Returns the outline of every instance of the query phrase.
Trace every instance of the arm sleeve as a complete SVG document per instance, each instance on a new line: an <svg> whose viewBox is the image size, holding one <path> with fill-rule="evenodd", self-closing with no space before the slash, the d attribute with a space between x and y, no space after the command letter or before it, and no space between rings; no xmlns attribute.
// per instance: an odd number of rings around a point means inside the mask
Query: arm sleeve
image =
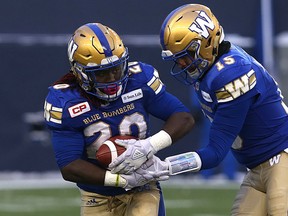
<svg viewBox="0 0 288 216"><path fill-rule="evenodd" d="M55 154L56 161L59 168L62 168L73 161L82 157L84 146L84 141L82 133L75 132L73 131L53 130L52 133L52 142Z"/></svg>
<svg viewBox="0 0 288 216"><path fill-rule="evenodd" d="M253 102L253 98L249 98L240 103L235 101L225 104L220 104L218 108L211 126L210 131L209 138L209 142L207 146L203 148L196 151L199 155L201 159L202 163L201 169L207 169L215 167L222 161L227 154L240 131L243 125L250 106Z"/></svg>

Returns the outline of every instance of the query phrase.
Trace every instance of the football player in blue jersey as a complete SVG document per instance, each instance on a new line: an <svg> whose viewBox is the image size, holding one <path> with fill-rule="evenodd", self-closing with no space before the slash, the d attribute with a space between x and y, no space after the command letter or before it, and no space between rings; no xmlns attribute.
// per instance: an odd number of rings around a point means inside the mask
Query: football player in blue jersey
<svg viewBox="0 0 288 216"><path fill-rule="evenodd" d="M71 37L68 46L68 54L72 69L50 87L44 106L44 115L46 123L51 131L53 148L55 152L55 158L64 179L76 183L81 193L81 216L95 215L108 216L122 216L126 215L133 216L165 216L165 208L161 188L158 180L166 180L169 174L161 165L167 165L154 155L150 159L138 168L127 174L113 173L109 170L102 167L96 159L95 155L100 145L108 139L117 135L129 135L142 140L149 140L149 148L153 153L168 146L186 134L194 126L194 120L190 112L177 98L166 91L157 71L153 66L140 62L128 62L128 50L124 45L117 33L110 28L99 23L88 23L78 28ZM150 135L150 114L164 121L163 127L157 134ZM142 153L138 151L140 159Z"/></svg>
<svg viewBox="0 0 288 216"><path fill-rule="evenodd" d="M230 215L261 216L271 215L276 216L287 215L288 203L288 110L283 101L283 97L277 83L260 63L238 46L235 45L224 39L224 31L217 19L207 6L196 4L187 4L176 9L167 16L162 25L160 35L163 59L174 62L170 72L175 78L186 84L194 87L198 100L205 115L211 122L209 141L205 147L195 151L166 158L170 173L175 174L188 171L196 171L215 167L222 161L230 150L239 163L247 167L247 172L236 197Z"/></svg>

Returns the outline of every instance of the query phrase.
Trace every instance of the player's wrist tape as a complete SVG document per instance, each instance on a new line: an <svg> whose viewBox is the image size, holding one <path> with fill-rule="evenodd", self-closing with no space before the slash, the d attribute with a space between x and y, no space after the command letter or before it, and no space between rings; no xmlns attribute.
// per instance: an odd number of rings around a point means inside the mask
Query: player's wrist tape
<svg viewBox="0 0 288 216"><path fill-rule="evenodd" d="M201 159L200 159L199 155L195 152L188 152L186 153L180 154L168 157L164 161L168 163L169 170L169 174L171 175L175 175L181 173L188 172L190 171L195 172L199 171L202 165Z"/></svg>
<svg viewBox="0 0 288 216"><path fill-rule="evenodd" d="M106 171L105 176L104 182L104 186L107 186L120 187L124 188L127 182L126 181L123 177L120 176L120 174L113 174L109 171Z"/></svg>
<svg viewBox="0 0 288 216"><path fill-rule="evenodd" d="M163 130L160 131L152 136L151 135L149 142L150 140L151 145L155 151L154 153L158 152L158 151L167 147L171 145L172 143L172 139L168 133Z"/></svg>

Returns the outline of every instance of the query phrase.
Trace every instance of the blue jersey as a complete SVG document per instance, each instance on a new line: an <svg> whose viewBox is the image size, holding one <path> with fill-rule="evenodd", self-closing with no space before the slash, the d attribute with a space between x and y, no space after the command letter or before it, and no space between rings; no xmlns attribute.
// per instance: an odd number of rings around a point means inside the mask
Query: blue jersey
<svg viewBox="0 0 288 216"><path fill-rule="evenodd" d="M129 62L129 77L125 91L119 99L102 106L96 106L80 93L79 89L73 88L68 84L60 84L49 87L49 92L45 102L45 119L48 126L52 132L52 141L56 159L59 169L77 159L82 159L98 165L95 155L97 150L102 143L111 137L118 135L131 135L135 137L143 139L149 136L150 127L149 118L150 114L164 121L172 114L178 112L190 112L177 98L165 91L165 87L159 77L157 70L151 66L140 62ZM115 195L127 192L121 188L94 185L78 184L81 189L105 195Z"/></svg>
<svg viewBox="0 0 288 216"><path fill-rule="evenodd" d="M239 47L232 45L230 51L222 55L213 65L200 81L195 83L194 87L204 114L211 120L211 126L208 146L197 151L203 161L202 169L212 168L220 163L230 149L231 149L236 159L242 164L249 168L252 168L269 159L283 150L288 147L288 109L282 100L283 98L276 82L263 67L252 57Z"/></svg>

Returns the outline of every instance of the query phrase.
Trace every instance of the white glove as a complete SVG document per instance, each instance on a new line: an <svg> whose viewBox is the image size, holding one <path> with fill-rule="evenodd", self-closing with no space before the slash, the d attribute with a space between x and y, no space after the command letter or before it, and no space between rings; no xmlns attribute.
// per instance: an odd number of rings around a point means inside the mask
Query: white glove
<svg viewBox="0 0 288 216"><path fill-rule="evenodd" d="M156 180L164 181L169 179L168 173L169 175L169 164L167 162L159 160L161 159L154 155L153 156L153 157L144 163L140 168L144 169L150 172L152 172L156 174L161 175L163 173L167 174L168 175L161 176Z"/></svg>
<svg viewBox="0 0 288 216"><path fill-rule="evenodd" d="M168 173L169 175L169 172L167 168L165 171L164 167L158 166L153 166L152 163L143 168L141 167L130 174L114 174L109 171L106 171L104 183L105 186L108 186L121 187L127 190L129 190L135 187L142 186L150 182L151 181L161 181L169 179Z"/></svg>
<svg viewBox="0 0 288 216"><path fill-rule="evenodd" d="M123 173L127 174L131 173L138 168L156 153L156 150L152 147L150 141L149 143L150 138L149 136L149 138L142 140L131 139L127 140L120 140L116 139L115 142L119 145L124 146L127 150L109 164L109 169L110 169L112 173Z"/></svg>
<svg viewBox="0 0 288 216"><path fill-rule="evenodd" d="M164 181L169 179L169 176L168 165L166 169L162 169L165 167L161 167L161 169L156 169L156 167L152 166L151 166L146 169L146 170L140 167L131 174L120 174L120 176L126 180L126 183L124 187L126 189L130 189L135 187L144 185L152 181Z"/></svg>
<svg viewBox="0 0 288 216"><path fill-rule="evenodd" d="M128 174L137 169L145 162L152 157L155 153L164 148L172 144L172 140L169 134L163 130L154 135L146 139L138 140L134 139L126 140L114 140L117 144L125 147L127 150L109 164L109 168L112 173L121 173Z"/></svg>

